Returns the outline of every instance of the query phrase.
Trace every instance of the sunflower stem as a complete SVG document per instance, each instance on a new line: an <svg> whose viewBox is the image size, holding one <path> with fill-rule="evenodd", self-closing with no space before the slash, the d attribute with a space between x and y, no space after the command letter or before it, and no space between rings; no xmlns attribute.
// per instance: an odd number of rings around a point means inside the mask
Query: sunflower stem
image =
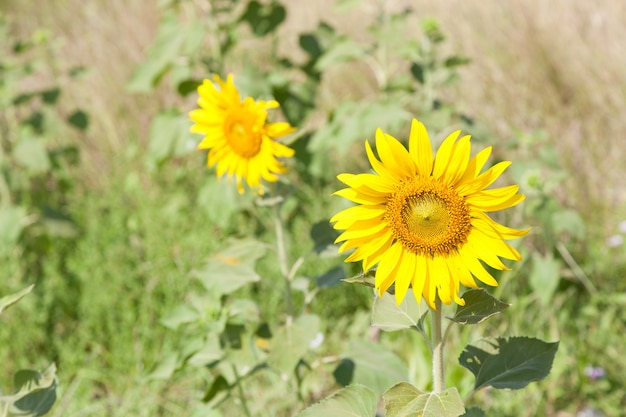
<svg viewBox="0 0 626 417"><path fill-rule="evenodd" d="M277 239L277 251L281 273L285 281L285 292L287 316L287 323L291 322L293 315L293 306L291 282L292 278L290 272L287 250L285 232L284 222L282 218L281 211L282 203L274 204L274 215L275 231Z"/></svg>
<svg viewBox="0 0 626 417"><path fill-rule="evenodd" d="M433 354L432 358L433 362L433 389L435 393L442 392L445 388L444 374L443 357L443 353L444 341L442 337L442 303L437 295L435 298L435 308L433 312Z"/></svg>

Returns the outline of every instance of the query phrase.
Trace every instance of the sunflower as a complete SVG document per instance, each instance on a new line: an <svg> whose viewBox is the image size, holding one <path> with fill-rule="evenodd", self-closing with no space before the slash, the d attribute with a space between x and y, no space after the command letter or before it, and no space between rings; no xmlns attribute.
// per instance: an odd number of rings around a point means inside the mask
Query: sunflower
<svg viewBox="0 0 626 417"><path fill-rule="evenodd" d="M267 123L267 109L276 108L280 105L274 100L264 101L246 97L243 101L233 82L233 75L229 74L226 81L214 74L214 80L219 89L210 80L205 80L198 88L199 97L198 104L201 108L191 111L189 115L194 124L191 128L192 132L205 135L197 149L209 149L207 163L209 167L217 164L217 174L220 178L226 174L229 178L236 177L238 192L243 193L242 179L259 193L263 193L262 179L272 183L278 180L277 174L286 173L286 168L277 158L294 156L294 150L274 140L296 130L286 122Z"/></svg>
<svg viewBox="0 0 626 417"><path fill-rule="evenodd" d="M497 223L486 214L511 207L521 202L526 196L517 193L520 186L515 185L486 190L511 163L505 160L480 173L491 152L491 147L485 148L470 159L470 136L459 137L460 131L453 132L443 141L434 159L427 131L421 122L413 119L410 134L408 151L397 139L378 130L376 136L377 158L366 140L365 145L368 158L375 173L341 174L337 178L349 187L334 193L358 204L336 214L331 220L335 229L345 229L336 240L342 243L339 252L355 249L347 258L346 262L362 261L364 272L378 264L375 274L375 287L380 297L394 283L396 302L401 304L410 286L419 303L423 296L430 307L434 309L436 296L447 305L453 300L461 306L465 301L459 297L460 284L473 288L478 287L475 279L492 286L497 286L497 282L482 263L499 270L509 270L500 259L521 260L519 252L504 241L524 236L529 230L516 230Z"/></svg>

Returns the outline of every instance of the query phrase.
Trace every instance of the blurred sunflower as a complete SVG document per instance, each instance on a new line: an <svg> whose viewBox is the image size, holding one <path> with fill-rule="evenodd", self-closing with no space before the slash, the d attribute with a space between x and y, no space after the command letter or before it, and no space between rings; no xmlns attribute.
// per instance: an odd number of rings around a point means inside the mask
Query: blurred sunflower
<svg viewBox="0 0 626 417"><path fill-rule="evenodd" d="M342 242L339 252L357 248L345 262L362 261L364 271L378 264L375 274L375 286L380 297L394 283L396 302L401 304L410 286L419 303L423 296L431 308L435 308L435 297L449 305L452 300L461 305L465 303L459 296L460 285L477 288L475 278L491 286L497 286L497 282L484 267L481 261L495 269L508 270L500 259L521 260L520 253L504 241L524 236L529 230L516 230L497 223L486 214L514 206L525 198L515 185L486 190L512 162L503 161L480 173L491 152L491 147L486 148L470 159L470 135L459 138L460 130L450 134L442 143L434 159L428 134L423 124L413 119L410 135L408 151L397 139L378 130L376 136L377 160L367 140L365 144L368 158L375 173L354 174L341 174L337 178L349 187L334 193L358 204L336 214L331 220L335 229L345 229L336 242Z"/></svg>
<svg viewBox="0 0 626 417"><path fill-rule="evenodd" d="M209 149L208 158L208 167L217 164L216 174L221 177L226 174L229 178L236 177L238 192L243 193L242 179L259 193L263 193L262 179L272 183L278 180L277 174L286 173L286 168L277 158L294 156L294 150L274 140L296 130L286 122L267 123L267 109L276 108L280 105L275 100L263 101L247 97L242 101L239 92L233 82L233 75L229 74L226 81L214 74L214 81L219 87L219 91L214 83L206 79L198 88L199 97L198 102L199 108L188 113L194 124L191 128L192 132L205 135L197 149Z"/></svg>

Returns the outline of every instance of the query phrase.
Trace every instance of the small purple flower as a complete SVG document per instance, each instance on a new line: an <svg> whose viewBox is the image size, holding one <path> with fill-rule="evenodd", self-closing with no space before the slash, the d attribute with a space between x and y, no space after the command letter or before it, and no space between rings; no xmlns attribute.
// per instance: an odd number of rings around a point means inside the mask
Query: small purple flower
<svg viewBox="0 0 626 417"><path fill-rule="evenodd" d="M590 378L592 380L597 380L603 378L606 374L606 372L602 367L588 366L584 368L584 372L586 376Z"/></svg>

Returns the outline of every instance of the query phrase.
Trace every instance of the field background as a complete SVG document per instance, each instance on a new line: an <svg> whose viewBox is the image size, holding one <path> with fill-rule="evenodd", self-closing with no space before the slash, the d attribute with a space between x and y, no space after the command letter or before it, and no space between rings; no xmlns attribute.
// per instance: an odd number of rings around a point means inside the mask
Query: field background
<svg viewBox="0 0 626 417"><path fill-rule="evenodd" d="M195 108L195 94L181 97L168 82L161 82L149 93L129 92L128 85L138 65L145 61L166 7L154 1L51 0L42 2L0 0L0 13L10 18L7 39L24 39L45 28L49 41L38 57L39 68L14 83L16 92L37 91L56 84L62 92L55 104L55 114L65 119L77 108L89 116L87 128L46 131L48 147L71 146L78 151L79 161L64 168L61 181L44 181L28 201L34 207L48 199L70 217L76 232L62 237L23 234L17 247L3 252L1 294L15 291L35 281L35 292L1 318L0 339L1 387L10 387L13 371L26 367L44 368L52 360L57 362L61 385L53 416L187 416L199 409L208 378L188 368L165 380L146 377L168 351L177 348L175 333L160 324L160 318L185 301L191 284L190 272L231 236L255 235L271 240L271 225L251 220L250 208L226 217L214 212L209 199L197 195L214 173L206 170L202 153L190 151L159 158L150 144L152 122L163 109L176 108L185 113ZM380 17L411 6L405 37L421 37L420 22L426 17L437 20L446 39L440 46L442 54L458 54L472 60L458 68L458 80L438 90L440 99L479 122L475 131L464 128L481 143L493 145L496 158L510 159L523 166L545 150L554 157L555 169L538 169L539 180L551 185L537 193L522 189L531 198L538 195L555 206L548 219L532 223L533 214L548 212L542 206L515 216L534 228L525 250L532 262L514 266L515 273L497 295L514 306L492 327L508 334L529 334L562 344L549 379L522 391L487 393L478 400L496 415L621 416L626 408L625 363L621 351L626 344L626 246L614 237L626 234L626 191L626 48L626 5L620 0L582 1L362 1L350 8L342 1L286 1L287 18L271 38L254 38L247 27L239 26L240 38L225 67L236 74L250 61L261 67L273 64L265 56L277 52L298 62L307 57L297 41L300 34L315 30L322 19L358 43L372 41L366 27ZM342 284L322 291L310 308L322 317L329 351L340 346L346 333L368 339L369 292ZM316 108L305 125L314 132L327 122L329 114L344 100L377 100L376 75L360 62L346 62L327 69L319 81ZM334 215L340 204L327 198L340 184L321 179L308 184L303 174L296 182L308 205L302 217L291 223L291 234L308 233L307 226ZM280 391L265 393L266 380L249 382L250 398L259 396L258 415L293 415L300 407L283 403ZM550 300L542 300L538 285L528 285L528 270L542 270L541 260L558 258L561 281ZM280 291L266 283L256 296L267 315L278 314ZM337 388L329 371L319 377L309 399L311 403ZM407 361L413 339L394 336L383 341ZM178 16L183 21L211 9L201 2L187 2ZM373 138L374 131L356 141L361 152L349 166L364 166L363 138ZM311 261L303 266L305 273L316 275L327 266ZM601 367L607 374L598 380L586 376L585 368ZM404 69L402 62L389 57L388 77ZM560 219L572 220L571 213L578 213L572 231L559 228ZM224 416L238 415L237 404L224 404ZM210 77L196 66L193 75L198 79ZM261 271L272 271L270 260L259 265ZM85 67L79 76L68 75L74 67ZM307 250L293 240L296 253ZM397 130L406 133L410 120ZM519 147L527 139L533 146Z"/></svg>

